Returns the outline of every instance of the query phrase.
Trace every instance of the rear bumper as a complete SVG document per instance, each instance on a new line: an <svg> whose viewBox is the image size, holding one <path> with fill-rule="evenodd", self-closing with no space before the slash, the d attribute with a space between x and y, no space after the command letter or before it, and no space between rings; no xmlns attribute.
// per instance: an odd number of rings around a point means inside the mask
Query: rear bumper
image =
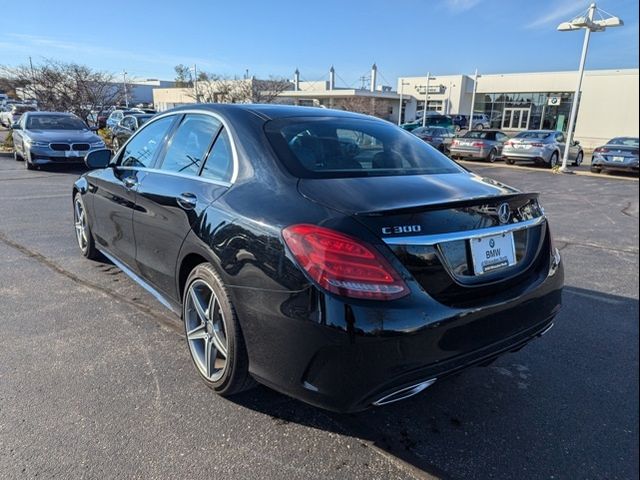
<svg viewBox="0 0 640 480"><path fill-rule="evenodd" d="M610 170L624 171L631 172L639 172L639 164L638 160L631 160L620 162L609 161L603 158L594 157L592 160L592 166L595 167Z"/></svg>
<svg viewBox="0 0 640 480"><path fill-rule="evenodd" d="M563 280L563 269L561 263L555 274L530 287L516 298L473 308L451 308L436 302L423 292L415 292L405 298L388 302L383 309L371 302L351 301L323 294L312 288L295 294L267 292L231 288L248 349L251 374L261 382L279 391L314 405L334 411L348 412L366 409L380 399L400 389L436 378L441 379L470 366L485 363L502 354L522 347L546 329L560 309ZM270 311L258 310L260 305L273 305Z"/></svg>
<svg viewBox="0 0 640 480"><path fill-rule="evenodd" d="M540 161L549 162L552 152L547 152L541 149L532 149L527 151L512 149L505 147L502 153L502 157L514 159L519 160L536 161Z"/></svg>
<svg viewBox="0 0 640 480"><path fill-rule="evenodd" d="M450 147L450 155L465 158L484 158L488 157L490 150L488 149L467 149L456 147Z"/></svg>

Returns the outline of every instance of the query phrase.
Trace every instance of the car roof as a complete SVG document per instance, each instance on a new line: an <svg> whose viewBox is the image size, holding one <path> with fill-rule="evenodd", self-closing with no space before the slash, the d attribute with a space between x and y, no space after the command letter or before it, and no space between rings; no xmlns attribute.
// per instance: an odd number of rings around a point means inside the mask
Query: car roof
<svg viewBox="0 0 640 480"><path fill-rule="evenodd" d="M290 117L330 117L353 118L381 120L370 116L341 110L312 107L271 104L198 104L196 105L186 105L175 108L163 113L174 112L178 112L182 110L206 110L223 114L231 114L239 112L244 112L256 115L266 120L271 120Z"/></svg>
<svg viewBox="0 0 640 480"><path fill-rule="evenodd" d="M135 118L144 117L151 117L155 115L156 114L150 113L133 112L135 113L131 113L125 114L125 116L130 117L137 117Z"/></svg>

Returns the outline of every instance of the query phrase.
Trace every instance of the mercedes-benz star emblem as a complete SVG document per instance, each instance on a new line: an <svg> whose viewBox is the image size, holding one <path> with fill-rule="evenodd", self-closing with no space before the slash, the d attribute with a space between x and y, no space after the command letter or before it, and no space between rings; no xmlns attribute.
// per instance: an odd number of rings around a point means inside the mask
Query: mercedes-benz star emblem
<svg viewBox="0 0 640 480"><path fill-rule="evenodd" d="M507 203L503 203L499 206L498 211L498 219L501 224L505 224L509 222L511 215L510 207Z"/></svg>

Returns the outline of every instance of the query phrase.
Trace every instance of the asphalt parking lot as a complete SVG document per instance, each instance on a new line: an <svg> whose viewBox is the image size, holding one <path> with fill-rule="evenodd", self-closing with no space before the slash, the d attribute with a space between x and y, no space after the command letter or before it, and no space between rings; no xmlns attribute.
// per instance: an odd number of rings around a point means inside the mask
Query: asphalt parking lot
<svg viewBox="0 0 640 480"><path fill-rule="evenodd" d="M638 478L638 182L632 178L554 175L549 171L464 162L472 170L526 190L539 191L565 262L566 284L563 309L549 334L517 353L507 355L490 367L473 369L436 385L410 400L355 415L335 415L308 406L261 387L230 400L217 397L197 378L183 340L179 321L111 264L86 261L77 251L72 224L70 187L81 170L28 171L9 156L0 154L0 478L292 478L517 478L521 479Z"/></svg>

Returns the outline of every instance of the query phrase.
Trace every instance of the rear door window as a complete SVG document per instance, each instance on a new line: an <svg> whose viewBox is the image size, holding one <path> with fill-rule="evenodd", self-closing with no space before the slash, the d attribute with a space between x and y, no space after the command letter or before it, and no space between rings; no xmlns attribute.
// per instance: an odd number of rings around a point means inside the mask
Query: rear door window
<svg viewBox="0 0 640 480"><path fill-rule="evenodd" d="M222 128L208 156L201 173L202 177L218 181L228 182L231 178L233 170L233 153L230 139L226 131Z"/></svg>
<svg viewBox="0 0 640 480"><path fill-rule="evenodd" d="M163 159L160 169L177 173L197 175L216 135L221 127L221 122L209 115L195 114L188 114L179 125L172 137Z"/></svg>

